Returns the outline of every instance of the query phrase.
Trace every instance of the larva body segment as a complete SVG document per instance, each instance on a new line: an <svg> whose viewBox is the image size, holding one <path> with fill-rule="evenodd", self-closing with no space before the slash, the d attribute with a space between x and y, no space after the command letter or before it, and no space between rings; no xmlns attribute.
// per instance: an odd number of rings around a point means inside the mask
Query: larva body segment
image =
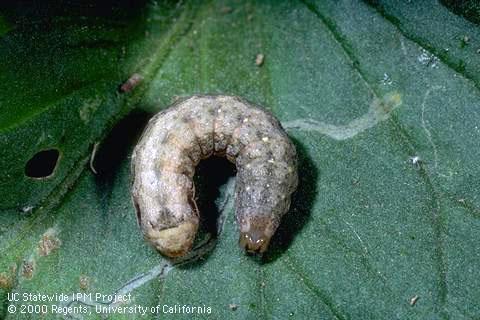
<svg viewBox="0 0 480 320"><path fill-rule="evenodd" d="M196 166L203 159L213 155L225 156L237 166L236 199L236 218L240 231L240 245L248 251L263 252L267 249L270 240L280 223L280 219L289 210L291 195L298 185L296 149L278 122L271 114L236 97L226 96L194 96L175 104L152 118L134 151L132 159L132 168L133 180L132 195L140 225L145 236L162 254L172 257L183 256L190 250L199 225L199 213L195 203L193 178Z"/></svg>

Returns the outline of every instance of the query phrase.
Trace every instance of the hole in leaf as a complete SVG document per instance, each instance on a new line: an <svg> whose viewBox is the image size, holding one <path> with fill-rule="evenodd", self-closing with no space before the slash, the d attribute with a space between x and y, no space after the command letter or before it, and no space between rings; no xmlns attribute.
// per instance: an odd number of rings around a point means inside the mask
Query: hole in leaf
<svg viewBox="0 0 480 320"><path fill-rule="evenodd" d="M47 149L49 150L44 150L37 153L28 161L25 167L25 173L28 177L35 178L44 178L48 177L53 174L57 164L60 154L57 149Z"/></svg>

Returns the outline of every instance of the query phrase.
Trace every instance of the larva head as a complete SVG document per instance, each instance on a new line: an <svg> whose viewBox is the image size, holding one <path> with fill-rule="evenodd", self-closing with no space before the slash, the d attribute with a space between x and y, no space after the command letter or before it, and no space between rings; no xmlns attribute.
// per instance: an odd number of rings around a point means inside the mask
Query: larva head
<svg viewBox="0 0 480 320"><path fill-rule="evenodd" d="M264 253L267 249L269 245L270 240L276 229L276 224L274 220L269 221L268 219L247 219L249 220L241 219L244 221L240 225L241 232L240 233L239 243L240 247L244 248L247 252L252 253Z"/></svg>
<svg viewBox="0 0 480 320"><path fill-rule="evenodd" d="M192 221L184 221L177 226L158 230L154 228L149 228L145 234L145 236L150 243L162 254L169 257L180 257L186 255L191 249L198 227L198 222Z"/></svg>
<svg viewBox="0 0 480 320"><path fill-rule="evenodd" d="M250 253L263 253L267 250L270 240L270 238L266 236L262 233L250 232L241 232L239 242L240 246Z"/></svg>

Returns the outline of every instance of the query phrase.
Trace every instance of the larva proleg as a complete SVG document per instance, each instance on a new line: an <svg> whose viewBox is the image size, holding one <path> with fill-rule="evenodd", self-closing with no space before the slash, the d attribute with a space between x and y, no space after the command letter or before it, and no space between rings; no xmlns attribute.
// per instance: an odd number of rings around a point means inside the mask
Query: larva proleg
<svg viewBox="0 0 480 320"><path fill-rule="evenodd" d="M132 173L133 177L132 196L137 212L138 220L146 239L163 254L170 257L184 256L191 249L199 224L199 214L195 201L193 177L195 173L195 168L202 159L215 155L224 156L238 167L235 191L236 220L240 230L240 245L248 251L263 253L267 248L271 238L280 224L281 217L288 211L292 195L298 183L296 150L294 146L276 118L269 113L239 98L230 96L194 96L178 102L154 116L150 121L133 153L132 160Z"/></svg>

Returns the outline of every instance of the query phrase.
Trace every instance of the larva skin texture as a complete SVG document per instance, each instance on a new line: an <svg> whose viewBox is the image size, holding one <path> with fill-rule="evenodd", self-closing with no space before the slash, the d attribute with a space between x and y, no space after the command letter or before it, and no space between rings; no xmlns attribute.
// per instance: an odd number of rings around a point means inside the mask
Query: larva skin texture
<svg viewBox="0 0 480 320"><path fill-rule="evenodd" d="M193 179L195 168L200 161L213 155L224 156L236 165L237 173L235 192L236 219L240 230L240 245L250 252L264 252L267 248L270 240L280 223L281 218L289 209L292 194L298 185L297 158L295 148L277 119L269 113L237 97L229 96L193 96L176 103L151 119L133 153L132 160L132 171L133 177L132 196L137 212L138 220L146 239L163 254L170 257L179 257L189 252L199 225L199 213L196 205Z"/></svg>

